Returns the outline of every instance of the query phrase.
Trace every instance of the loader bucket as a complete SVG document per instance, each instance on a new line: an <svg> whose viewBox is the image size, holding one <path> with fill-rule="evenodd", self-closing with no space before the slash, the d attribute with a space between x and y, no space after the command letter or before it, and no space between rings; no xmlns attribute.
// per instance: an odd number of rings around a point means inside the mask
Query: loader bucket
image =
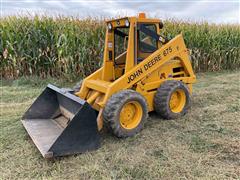
<svg viewBox="0 0 240 180"><path fill-rule="evenodd" d="M97 129L97 112L85 101L74 95L59 88L49 84L47 87L31 106L24 115L22 119L23 125L37 147L41 153L45 158L51 158L57 156L61 156L75 154L93 150L97 149L100 145L100 138L99 133Z"/></svg>

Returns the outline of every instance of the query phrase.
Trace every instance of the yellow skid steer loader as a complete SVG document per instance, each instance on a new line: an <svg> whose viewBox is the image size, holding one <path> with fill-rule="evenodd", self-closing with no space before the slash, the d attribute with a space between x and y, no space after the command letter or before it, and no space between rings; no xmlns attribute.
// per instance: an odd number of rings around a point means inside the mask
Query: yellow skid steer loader
<svg viewBox="0 0 240 180"><path fill-rule="evenodd" d="M190 96L192 92L192 85L196 80L190 61L188 52L181 34L172 39L168 39L161 35L161 30L163 26L162 22L157 19L150 19L146 18L144 13L140 13L138 17L128 17L106 21L106 32L103 64L101 68L86 78L71 91L65 90L49 84L46 89L41 94L23 116L22 121L23 125L41 153L46 158L61 156L79 153L96 149L100 146L100 137L99 132L104 124L116 137L127 137L132 136L139 132L143 127L148 117L148 112L155 111L164 119L175 119L185 114L190 106Z"/></svg>

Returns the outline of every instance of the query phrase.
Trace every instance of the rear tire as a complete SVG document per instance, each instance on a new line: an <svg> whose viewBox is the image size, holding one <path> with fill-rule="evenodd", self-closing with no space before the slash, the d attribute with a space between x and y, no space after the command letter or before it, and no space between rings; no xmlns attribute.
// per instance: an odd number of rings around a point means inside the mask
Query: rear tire
<svg viewBox="0 0 240 180"><path fill-rule="evenodd" d="M191 100L190 97L189 91L187 87L183 82L174 80L167 80L161 84L156 93L154 99L154 108L157 113L162 117L165 119L175 119L180 117L186 114L190 107Z"/></svg>
<svg viewBox="0 0 240 180"><path fill-rule="evenodd" d="M140 131L143 127L145 122L146 121L148 116L148 112L147 103L144 97L135 91L133 90L124 90L111 96L111 97L108 101L103 111L103 118L104 122L107 127L115 136L120 137L129 137L134 135Z"/></svg>

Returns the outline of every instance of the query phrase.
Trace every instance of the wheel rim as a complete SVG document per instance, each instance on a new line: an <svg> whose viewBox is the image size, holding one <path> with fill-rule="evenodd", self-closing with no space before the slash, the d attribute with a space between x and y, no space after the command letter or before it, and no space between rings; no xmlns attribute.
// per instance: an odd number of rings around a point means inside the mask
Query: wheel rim
<svg viewBox="0 0 240 180"><path fill-rule="evenodd" d="M179 89L178 89L172 93L170 98L170 102L169 107L170 105L170 110L175 113L180 113L183 109L186 103L186 95L184 91L185 90Z"/></svg>
<svg viewBox="0 0 240 180"><path fill-rule="evenodd" d="M140 103L136 101L131 101L124 105L120 113L120 123L123 128L128 129L132 129L138 126L141 121L143 113L142 107Z"/></svg>

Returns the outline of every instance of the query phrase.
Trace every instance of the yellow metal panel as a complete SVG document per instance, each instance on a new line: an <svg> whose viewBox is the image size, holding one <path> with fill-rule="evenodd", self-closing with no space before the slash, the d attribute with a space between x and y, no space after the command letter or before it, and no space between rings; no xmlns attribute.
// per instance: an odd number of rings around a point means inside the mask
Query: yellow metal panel
<svg viewBox="0 0 240 180"><path fill-rule="evenodd" d="M99 80L87 80L85 83L86 87L89 87L87 88L95 90L105 93L110 83L110 82Z"/></svg>
<svg viewBox="0 0 240 180"><path fill-rule="evenodd" d="M128 46L127 51L126 65L125 69L125 73L132 69L134 65L134 27L135 25L132 18L132 21L129 32Z"/></svg>
<svg viewBox="0 0 240 180"><path fill-rule="evenodd" d="M179 59L183 60L181 61L184 67L184 68L188 75L193 77L196 78L196 76L194 74L193 69L191 63L189 59L189 54L186 48L185 50L180 53L178 57L179 57Z"/></svg>
<svg viewBox="0 0 240 180"><path fill-rule="evenodd" d="M113 67L114 55L113 47L114 45L114 36L112 31L108 32L110 31L106 30L105 48L104 53L104 61L103 68L102 79L108 81L113 80L114 78L114 65ZM109 60L109 51L112 51L112 60Z"/></svg>
<svg viewBox="0 0 240 180"><path fill-rule="evenodd" d="M156 91L152 91L150 92L145 95L144 96L147 101L148 105L148 111L150 112L154 110L154 104L153 106L154 102L153 104L154 98Z"/></svg>
<svg viewBox="0 0 240 180"><path fill-rule="evenodd" d="M164 80L153 81L155 82L147 83L145 84L144 89L147 91L158 88L159 87L161 86L159 85L167 79L162 79Z"/></svg>
<svg viewBox="0 0 240 180"><path fill-rule="evenodd" d="M159 23L162 22L158 19L149 19L141 18L137 18L137 22L148 23Z"/></svg>
<svg viewBox="0 0 240 180"><path fill-rule="evenodd" d="M190 94L192 94L192 84L187 84Z"/></svg>
<svg viewBox="0 0 240 180"><path fill-rule="evenodd" d="M159 68L165 63L169 60L176 56L181 52L185 50L186 48L183 40L182 35L178 35L167 44L163 47L159 49L152 54L147 58L129 71L127 72L120 78L111 84L111 89L112 93L116 92L119 88L119 84L121 84L121 87L128 88L144 77L148 74Z"/></svg>
<svg viewBox="0 0 240 180"><path fill-rule="evenodd" d="M150 112L154 110L153 102L154 96L156 92L157 91L152 91L148 92L144 90L146 89L141 89L144 87L138 86L136 90L138 92L145 97L146 100L148 105L148 111Z"/></svg>
<svg viewBox="0 0 240 180"><path fill-rule="evenodd" d="M91 79L100 79L103 71L103 67L102 67L96 71L83 80L83 81L80 91L74 94L76 95L83 99L86 99L87 95L89 90L85 84L85 81Z"/></svg>
<svg viewBox="0 0 240 180"><path fill-rule="evenodd" d="M124 17L115 19L107 20L106 23L116 23L114 22L125 20L130 18L128 17Z"/></svg>

